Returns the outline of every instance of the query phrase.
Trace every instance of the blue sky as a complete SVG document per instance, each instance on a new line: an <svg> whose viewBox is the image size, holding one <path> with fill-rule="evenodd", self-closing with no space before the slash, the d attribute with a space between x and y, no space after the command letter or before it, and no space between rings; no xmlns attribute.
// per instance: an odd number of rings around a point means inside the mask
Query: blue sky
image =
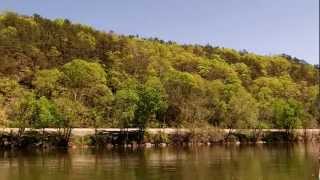
<svg viewBox="0 0 320 180"><path fill-rule="evenodd" d="M144 37L157 37L166 40L172 40L181 43L186 43L209 44L233 48L238 50L245 49L251 52L262 54L274 54L285 53L303 59L312 64L317 64L319 57L319 0L160 0L156 1L148 0L120 0L114 1L108 0L58 0L50 1L28 0L0 0L0 11L12 11L28 15L36 13L48 18L67 18L75 22L87 24L93 26L98 29L107 31L112 30L118 33L125 34L138 34Z"/></svg>

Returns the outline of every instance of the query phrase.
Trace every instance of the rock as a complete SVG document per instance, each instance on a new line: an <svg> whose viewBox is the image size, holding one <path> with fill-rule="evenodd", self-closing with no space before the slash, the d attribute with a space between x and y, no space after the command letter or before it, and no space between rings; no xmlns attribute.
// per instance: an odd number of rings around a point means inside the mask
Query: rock
<svg viewBox="0 0 320 180"><path fill-rule="evenodd" d="M109 143L105 146L109 149L110 149L114 146L110 143Z"/></svg>
<svg viewBox="0 0 320 180"><path fill-rule="evenodd" d="M150 143L145 143L145 147L147 148L151 148L152 146L152 144Z"/></svg>
<svg viewBox="0 0 320 180"><path fill-rule="evenodd" d="M238 141L239 143L239 141L238 137L233 134L230 134L229 136L225 138L225 140L226 142L231 144L235 143L235 145Z"/></svg>

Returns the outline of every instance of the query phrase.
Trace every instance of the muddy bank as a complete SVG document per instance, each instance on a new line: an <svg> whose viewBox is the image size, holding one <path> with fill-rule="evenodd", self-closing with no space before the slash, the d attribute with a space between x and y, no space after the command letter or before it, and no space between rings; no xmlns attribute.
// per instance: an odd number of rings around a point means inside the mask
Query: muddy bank
<svg viewBox="0 0 320 180"><path fill-rule="evenodd" d="M18 149L33 148L37 147L42 148L57 148L98 146L99 147L114 147L118 146L131 147L141 147L178 146L201 145L226 144L250 144L273 143L286 143L315 142L320 142L320 129L298 129L290 131L275 129L253 130L240 130L218 129L211 128L207 129L173 129L169 128L163 129L148 129L144 132L134 128L124 130L118 129L107 129L77 128L73 129L69 140L67 139L59 133L57 129L47 129L43 130L27 129L23 134L19 134L17 129L12 128L10 129L3 129L0 133L0 149L7 149L16 148Z"/></svg>

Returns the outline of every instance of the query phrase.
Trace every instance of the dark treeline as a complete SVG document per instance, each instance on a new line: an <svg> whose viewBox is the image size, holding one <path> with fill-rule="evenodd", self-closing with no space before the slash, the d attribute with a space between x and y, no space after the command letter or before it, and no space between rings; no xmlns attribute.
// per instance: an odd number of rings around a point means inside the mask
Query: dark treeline
<svg viewBox="0 0 320 180"><path fill-rule="evenodd" d="M65 136L69 136L72 127L140 127L194 127L211 126L223 128L314 128L319 126L319 109L316 105L319 100L318 77L319 67L308 64L303 61L285 54L269 56L257 55L249 52L205 45L180 45L174 42L166 42L155 38L145 39L134 36L118 35L112 32L101 32L85 25L73 24L67 19L50 20L37 15L31 17L18 15L14 13L5 13L0 16L0 119L3 127L19 127L22 132L25 127L43 128L48 127L62 128Z"/></svg>

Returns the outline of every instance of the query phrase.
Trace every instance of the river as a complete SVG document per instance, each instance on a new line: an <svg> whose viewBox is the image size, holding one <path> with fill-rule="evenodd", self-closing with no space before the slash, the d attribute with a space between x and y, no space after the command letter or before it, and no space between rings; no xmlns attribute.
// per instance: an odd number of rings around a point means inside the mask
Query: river
<svg viewBox="0 0 320 180"><path fill-rule="evenodd" d="M319 168L318 161L319 145L239 145L225 145L220 146L189 148L176 148L172 147L141 149L115 149L111 150L83 149L70 149L67 151L42 151L38 150L20 151L0 151L0 180L111 180L115 179L120 180L163 180L167 179L178 180L209 180L207 179L219 180L318 180L318 174Z"/></svg>

